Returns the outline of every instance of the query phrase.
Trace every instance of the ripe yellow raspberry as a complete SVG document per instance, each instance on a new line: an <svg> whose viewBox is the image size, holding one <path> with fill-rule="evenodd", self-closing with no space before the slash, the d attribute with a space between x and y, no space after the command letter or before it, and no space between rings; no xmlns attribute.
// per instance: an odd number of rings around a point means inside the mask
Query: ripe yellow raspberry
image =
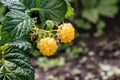
<svg viewBox="0 0 120 80"><path fill-rule="evenodd" d="M45 39L41 39L37 44L37 48L40 50L41 54L43 54L45 56L49 56L53 55L56 51L58 47L56 42L55 39L51 38L43 38Z"/></svg>
<svg viewBox="0 0 120 80"><path fill-rule="evenodd" d="M72 24L68 23L65 23L59 26L60 31L58 35L58 37L61 41L61 42L65 43L70 42L74 39L75 31L75 30Z"/></svg>

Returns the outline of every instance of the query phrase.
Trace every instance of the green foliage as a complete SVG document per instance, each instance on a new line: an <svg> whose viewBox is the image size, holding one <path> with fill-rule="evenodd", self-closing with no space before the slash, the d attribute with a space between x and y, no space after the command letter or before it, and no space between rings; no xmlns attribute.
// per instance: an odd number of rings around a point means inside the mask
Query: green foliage
<svg viewBox="0 0 120 80"><path fill-rule="evenodd" d="M81 40L77 46L73 46L73 44L66 44L64 48L66 48L65 52L67 53L67 59L69 59L67 60L76 58L81 54L87 53L89 49L88 48L86 43L82 41Z"/></svg>
<svg viewBox="0 0 120 80"><path fill-rule="evenodd" d="M114 15L118 12L118 8L116 4L117 4L117 0L98 0L100 1L94 0L90 0L92 1L86 0L82 0L82 3L84 7L82 13L82 17L86 18L88 21L95 23L99 20L99 15L110 17L114 17Z"/></svg>
<svg viewBox="0 0 120 80"><path fill-rule="evenodd" d="M4 20L5 19L4 14L6 10L6 9L0 2L0 22Z"/></svg>
<svg viewBox="0 0 120 80"><path fill-rule="evenodd" d="M37 62L38 66L42 68L46 71L50 68L51 68L64 65L65 63L65 58L62 57L54 59L49 59L45 57L40 57L42 58L39 58Z"/></svg>
<svg viewBox="0 0 120 80"><path fill-rule="evenodd" d="M117 4L117 0L100 0L97 8L100 14L104 16L110 17L114 17L117 12L118 12L118 8L116 4Z"/></svg>
<svg viewBox="0 0 120 80"><path fill-rule="evenodd" d="M15 0L17 1L13 0L2 0L2 4L3 3L9 7L11 9L17 10L25 12L31 12L38 11L42 22L45 22L47 20L52 20L57 21L59 22L63 20L66 13L67 8L66 4L64 0L51 0L53 1L47 0L39 0L41 1L37 0L28 0L26 3L26 0Z"/></svg>
<svg viewBox="0 0 120 80"><path fill-rule="evenodd" d="M82 16L88 20L94 23L96 23L99 17L98 12L96 9L92 8L93 9L84 9L82 13Z"/></svg>
<svg viewBox="0 0 120 80"><path fill-rule="evenodd" d="M70 17L68 16L74 15L74 11L70 4L67 0L65 0L67 5L67 11L65 17Z"/></svg>
<svg viewBox="0 0 120 80"><path fill-rule="evenodd" d="M73 15L72 9L70 5L67 1L63 0L0 0L0 2L4 5L9 9L4 19L0 25L0 80L34 80L34 70L32 66L31 65L28 54L32 51L36 50L36 48L34 49L32 49L34 45L35 44L31 45L30 31L37 22L37 25L45 24L46 23L49 28L49 29L53 28L53 22L51 22L49 21L54 21L54 22L59 23L66 17ZM0 18L4 15L5 9L4 7L0 5L1 12L0 13ZM56 67L56 65L60 65L64 64L62 62L58 64L59 60L50 62L51 65L55 64ZM35 18L31 15L34 13L38 12L39 16L35 16L38 18ZM38 28L42 28L42 26L41 26ZM0 21L0 23L2 19L0 19ZM41 20L38 20L39 19ZM64 60L63 61L64 63Z"/></svg>
<svg viewBox="0 0 120 80"><path fill-rule="evenodd" d="M58 51L62 50L60 51L65 50L68 48L73 45L73 43L69 43L64 45L63 44L59 44L59 48L60 47Z"/></svg>
<svg viewBox="0 0 120 80"><path fill-rule="evenodd" d="M3 24L3 26L2 30L5 31L3 30L10 32L8 37L10 38L10 37L14 39L15 40L23 38L22 39L26 36L29 34L28 33L32 27L35 23L35 19L33 18L31 18L26 14L20 11L14 10L12 10L6 14L6 18Z"/></svg>
<svg viewBox="0 0 120 80"><path fill-rule="evenodd" d="M104 34L103 28L104 29L106 24L105 23L105 22L101 20L99 21L98 22L96 26L97 30L94 34L95 37L98 37Z"/></svg>
<svg viewBox="0 0 120 80"><path fill-rule="evenodd" d="M26 9L24 5L24 4L21 3L20 0L1 0L2 3L10 9L23 11ZM29 1L30 1L31 0L29 0Z"/></svg>
<svg viewBox="0 0 120 80"><path fill-rule="evenodd" d="M27 54L29 53L25 51L31 49L31 44L27 42L23 41L16 41L18 42L8 43L4 45L4 46L0 48L0 63L1 61L0 66L0 80L29 80L27 79L32 80L34 80L34 70L30 63L29 59L28 59L27 55L23 54L25 53Z"/></svg>
<svg viewBox="0 0 120 80"><path fill-rule="evenodd" d="M86 22L86 21L82 19L77 19L79 20L75 20L75 25L76 23L78 27L81 28L88 30L92 28L92 27L90 22Z"/></svg>
<svg viewBox="0 0 120 80"><path fill-rule="evenodd" d="M77 18L77 20L74 20L75 24L80 28L86 29L89 30L91 29L93 25L96 25L96 29L97 29L95 33L94 34L95 37L98 37L104 34L104 33L103 29L105 28L106 24L101 17L101 16L113 18L118 12L119 7L118 5L118 1L120 0L72 0L71 3L75 5L74 8L75 6L75 10L77 13L75 14ZM101 28L101 24L102 26L103 28Z"/></svg>
<svg viewBox="0 0 120 80"><path fill-rule="evenodd" d="M9 35L7 31L2 31L1 28L2 30L2 25L0 25L0 45L3 45L12 39L8 38L7 40L8 35Z"/></svg>
<svg viewBox="0 0 120 80"><path fill-rule="evenodd" d="M39 14L40 12L41 19L42 21L49 20L54 20L60 22L58 21L62 21L65 14L67 9L66 4L63 0L41 0L41 4L39 10L40 8ZM62 15L63 17L61 17ZM44 4L45 3L47 4ZM54 6L54 7L53 8L53 6Z"/></svg>
<svg viewBox="0 0 120 80"><path fill-rule="evenodd" d="M94 7L95 5L96 7L97 1L98 0L81 0L83 7L90 8Z"/></svg>

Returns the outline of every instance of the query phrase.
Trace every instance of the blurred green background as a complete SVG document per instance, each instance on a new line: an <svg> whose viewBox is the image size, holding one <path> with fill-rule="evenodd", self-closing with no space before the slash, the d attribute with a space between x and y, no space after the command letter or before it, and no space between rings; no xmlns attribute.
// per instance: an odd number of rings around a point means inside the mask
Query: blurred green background
<svg viewBox="0 0 120 80"><path fill-rule="evenodd" d="M70 17L64 20L64 22L71 22L74 26L76 30L76 36L75 40L71 43L65 44L57 44L61 47L59 49L54 56L50 57L45 57L39 54L39 51L35 50L34 53L31 53L31 60L36 71L36 79L34 80L120 80L120 66L119 62L120 58L120 0L68 0L73 8L74 12L73 16ZM4 20L5 16L4 14L7 12L7 8L5 7L0 3L0 23ZM42 75L40 77L39 73L40 74Z"/></svg>

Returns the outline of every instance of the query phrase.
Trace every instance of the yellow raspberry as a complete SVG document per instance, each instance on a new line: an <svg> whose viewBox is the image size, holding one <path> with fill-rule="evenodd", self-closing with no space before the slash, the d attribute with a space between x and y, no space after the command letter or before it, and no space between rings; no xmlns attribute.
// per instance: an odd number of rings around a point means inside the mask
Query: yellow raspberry
<svg viewBox="0 0 120 80"><path fill-rule="evenodd" d="M65 43L70 42L74 39L75 31L75 30L72 24L68 23L65 23L59 26L60 31L58 35L58 37L61 41L61 42Z"/></svg>
<svg viewBox="0 0 120 80"><path fill-rule="evenodd" d="M56 42L55 39L51 38L43 38L45 39L41 39L37 44L37 48L40 50L41 54L43 54L45 56L49 56L53 55L56 51L58 47Z"/></svg>

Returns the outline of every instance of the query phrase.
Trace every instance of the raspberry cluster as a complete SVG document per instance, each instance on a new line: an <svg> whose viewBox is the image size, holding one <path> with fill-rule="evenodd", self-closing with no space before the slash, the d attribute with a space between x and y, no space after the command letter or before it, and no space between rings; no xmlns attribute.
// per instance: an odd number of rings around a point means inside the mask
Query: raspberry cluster
<svg viewBox="0 0 120 80"><path fill-rule="evenodd" d="M50 31L48 31L37 29L36 30L37 33L36 33L38 36L38 38L36 42L37 43L37 47L41 53L41 54L45 56L49 56L53 55L56 51L58 47L56 39L53 38L57 35L57 39L58 39L61 41L59 42L66 43L70 42L74 39L75 35L75 30L72 24L68 23L65 23L61 24L59 27L58 25L58 30L52 30L57 32L54 34Z"/></svg>

